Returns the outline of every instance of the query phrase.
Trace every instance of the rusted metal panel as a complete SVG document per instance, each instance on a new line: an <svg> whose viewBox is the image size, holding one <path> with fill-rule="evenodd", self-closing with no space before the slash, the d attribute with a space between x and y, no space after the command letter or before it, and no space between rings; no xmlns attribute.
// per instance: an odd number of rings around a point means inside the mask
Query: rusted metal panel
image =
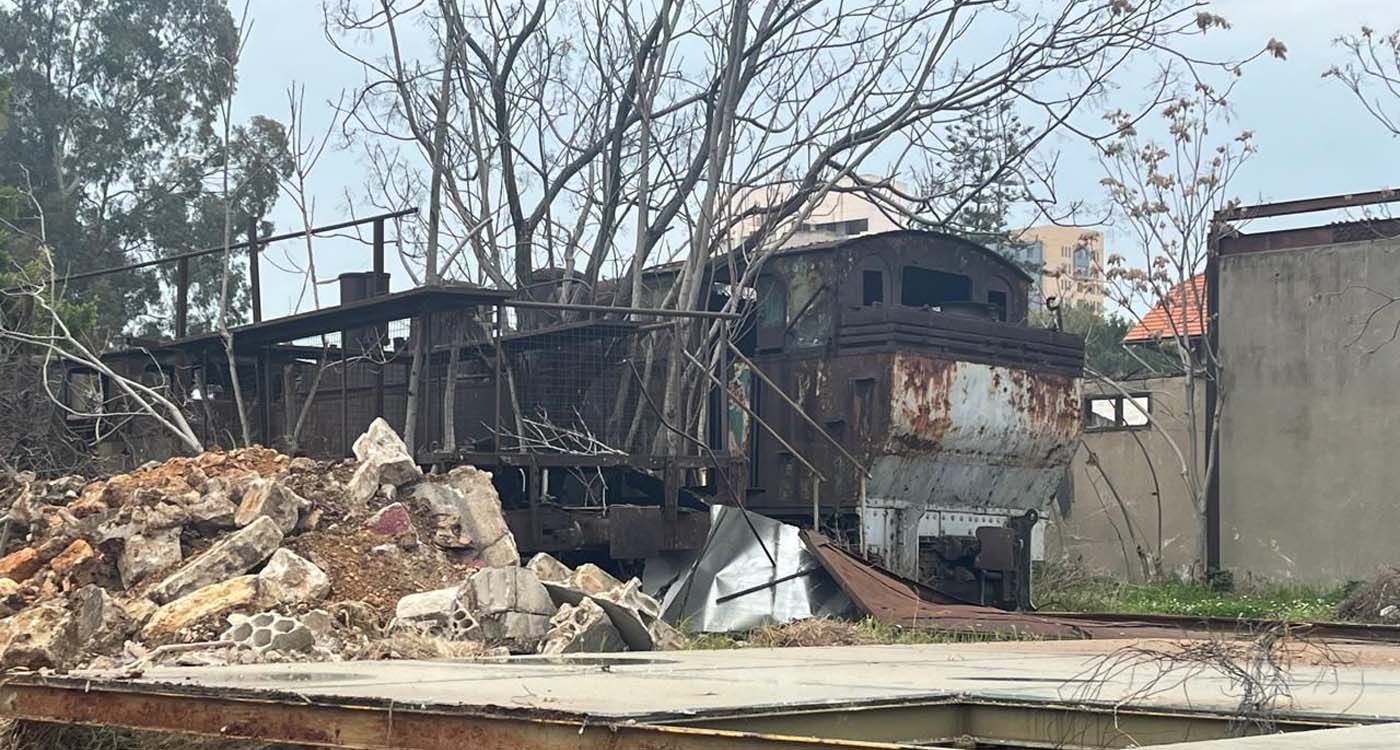
<svg viewBox="0 0 1400 750"><path fill-rule="evenodd" d="M884 623L900 627L966 633L993 634L1027 634L1048 638L1164 638L1181 636L1182 630L1126 620L1115 622L1074 621L1070 618L1046 617L960 602L940 594L928 587L867 562L818 533L803 530L800 537L831 576L854 603L872 617Z"/></svg>
<svg viewBox="0 0 1400 750"><path fill-rule="evenodd" d="M1069 376L901 353L893 361L889 437L872 463L869 496L925 500L926 504L947 507L1041 508L1053 494L1064 470L1071 462L1080 430L1080 380Z"/></svg>
<svg viewBox="0 0 1400 750"><path fill-rule="evenodd" d="M750 732L595 721L538 711L435 710L423 707L369 702L350 704L321 702L291 693L252 690L245 696L232 691L201 690L176 686L134 686L78 680L49 681L33 678L0 686L0 715L10 718L95 726L106 726L324 747L396 750L454 750L464 747L497 750L524 748L571 750L740 750L746 748L896 748L900 745L758 734Z"/></svg>

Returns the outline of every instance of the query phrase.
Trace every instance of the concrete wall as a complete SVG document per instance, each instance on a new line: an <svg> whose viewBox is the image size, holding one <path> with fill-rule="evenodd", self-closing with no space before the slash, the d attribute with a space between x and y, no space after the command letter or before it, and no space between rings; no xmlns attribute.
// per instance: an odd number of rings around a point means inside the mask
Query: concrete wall
<svg viewBox="0 0 1400 750"><path fill-rule="evenodd" d="M1187 573L1200 564L1202 552L1200 529L1188 486L1181 474L1180 461L1163 431L1185 452L1189 448L1183 378L1158 378L1123 382L1124 388L1133 393L1150 393L1153 416L1165 430L1150 428L1086 432L1073 462L1071 484L1054 505L1045 535L1047 559L1069 558L1081 561L1091 571L1137 581L1144 571L1137 547L1161 558L1164 573ZM1085 396L1113 393L1112 389L1085 383ZM1197 387L1197 410L1204 410L1204 388ZM1091 452L1103 469L1102 473L1091 464ZM1109 487L1110 483L1121 500L1121 505ZM1159 524L1158 491L1161 499Z"/></svg>
<svg viewBox="0 0 1400 750"><path fill-rule="evenodd" d="M1371 576L1379 566L1400 564L1400 341L1390 340L1400 321L1400 303L1380 309L1387 299L1360 286L1400 296L1400 241L1393 239L1224 256L1220 265L1220 343L1223 362L1221 468L1221 552L1223 565L1239 574L1305 582L1331 582Z"/></svg>

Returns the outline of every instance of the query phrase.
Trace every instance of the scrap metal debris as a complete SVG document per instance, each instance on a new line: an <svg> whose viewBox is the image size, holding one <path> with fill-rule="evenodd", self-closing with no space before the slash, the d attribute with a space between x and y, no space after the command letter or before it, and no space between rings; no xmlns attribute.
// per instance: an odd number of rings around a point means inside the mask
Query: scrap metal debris
<svg viewBox="0 0 1400 750"><path fill-rule="evenodd" d="M11 501L5 523L13 548L0 559L0 669L126 668L163 663L209 664L414 656L675 648L683 639L660 619L660 604L639 590L639 581L622 582L591 565L574 570L544 555L522 566L489 473L462 466L443 476L424 475L389 424L377 419L354 444L355 460L328 462L289 457L261 446L173 459L95 481L73 476L47 481L23 474L0 480Z"/></svg>

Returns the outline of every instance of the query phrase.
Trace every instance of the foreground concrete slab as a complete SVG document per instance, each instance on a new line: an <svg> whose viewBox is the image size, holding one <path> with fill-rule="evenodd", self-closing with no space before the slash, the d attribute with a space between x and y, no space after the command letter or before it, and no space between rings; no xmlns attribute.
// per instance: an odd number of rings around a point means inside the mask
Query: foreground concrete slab
<svg viewBox="0 0 1400 750"><path fill-rule="evenodd" d="M491 720L527 721L579 732L596 727L668 728L688 737L799 737L823 747L854 747L855 741L940 747L965 734L1055 742L1074 734L1083 747L1116 747L1224 737L1240 700L1228 677L1206 670L1166 676L1150 668L1106 669L1117 649L1142 642L1087 641L743 650L505 658L465 662L393 661L154 669L134 678L95 673L58 677L24 676L0 687L0 715L62 719L56 712L113 716L119 708L100 709L127 700L149 713L155 700L189 699L178 712L185 729L203 712L190 707L210 705L214 721L231 711L241 715L274 701L301 714L280 724L291 735L267 738L265 716L247 727L266 739L305 740L306 722L330 721L334 711L356 709L346 721L369 722L374 710L392 709L391 724L327 727L325 736L375 735L386 726L424 728L423 722L481 721L494 728L513 726ZM1339 666L1296 660L1291 674L1292 698L1277 714L1277 728L1291 730L1400 721L1400 647L1337 647ZM392 736L393 745L360 744L365 747L438 747L430 737Z"/></svg>

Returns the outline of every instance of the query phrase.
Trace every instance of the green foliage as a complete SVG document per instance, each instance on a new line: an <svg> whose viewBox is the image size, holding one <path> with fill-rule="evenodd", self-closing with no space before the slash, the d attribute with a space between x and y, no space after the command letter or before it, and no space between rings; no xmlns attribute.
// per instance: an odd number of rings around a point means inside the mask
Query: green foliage
<svg viewBox="0 0 1400 750"><path fill-rule="evenodd" d="M234 91L237 30L225 0L18 0L0 5L0 70L8 70L11 88L9 126L0 136L0 184L31 191L39 204L19 216L26 233L0 238L5 250L23 264L35 257L40 214L58 274L111 267L222 243L224 219L219 173L226 159L232 174L235 231L242 235L250 216L261 216L277 196L277 174L286 172L288 159L285 134L275 121L258 118L237 130L226 154L220 139L219 104ZM169 272L101 277L70 291L99 304L106 333L139 328L167 328L170 317ZM219 266L214 262L193 270L198 289L192 294L192 317L210 319L217 308ZM234 310L244 310L241 275L236 276Z"/></svg>
<svg viewBox="0 0 1400 750"><path fill-rule="evenodd" d="M921 187L925 195L940 195L944 206L946 231L985 245L1005 250L1017 244L1015 233L1008 225L1008 213L1018 204L1030 200L1030 192L1018 171L1006 167L1017 162L1033 130L1022 123L1007 103L997 103L980 110L969 112L947 128L945 155L935 174L925 179Z"/></svg>
<svg viewBox="0 0 1400 750"><path fill-rule="evenodd" d="M1309 621L1332 620L1337 606L1346 595L1346 587L1260 586L1236 592L1221 592L1205 584L1180 582L1175 580L1143 584L1130 584L1108 577L1087 577L1057 584L1053 576L1044 574L1037 569L1035 596L1036 606L1045 611L1176 615Z"/></svg>
<svg viewBox="0 0 1400 750"><path fill-rule="evenodd" d="M1126 347L1122 341L1134 324L1126 317L1113 313L1105 313L1100 307L1080 302L1060 309L1058 318L1063 324L1063 330L1085 338L1085 357L1087 366L1109 378L1118 379L1151 375L1172 375L1180 373L1180 359L1169 351L1170 344L1134 344ZM1032 311L1031 324L1038 327L1053 328L1057 323L1056 312L1047 310Z"/></svg>

